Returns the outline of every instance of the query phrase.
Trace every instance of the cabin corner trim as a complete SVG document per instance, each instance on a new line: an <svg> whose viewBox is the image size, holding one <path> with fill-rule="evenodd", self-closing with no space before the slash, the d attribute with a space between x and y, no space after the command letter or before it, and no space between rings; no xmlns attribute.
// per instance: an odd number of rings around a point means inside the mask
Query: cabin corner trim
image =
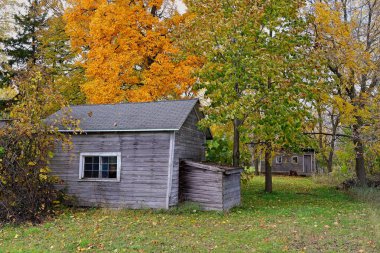
<svg viewBox="0 0 380 253"><path fill-rule="evenodd" d="M166 195L166 209L169 209L170 200L172 184L173 176L174 158L175 140L175 132L172 132L170 135L170 145L169 152L168 171L167 192Z"/></svg>

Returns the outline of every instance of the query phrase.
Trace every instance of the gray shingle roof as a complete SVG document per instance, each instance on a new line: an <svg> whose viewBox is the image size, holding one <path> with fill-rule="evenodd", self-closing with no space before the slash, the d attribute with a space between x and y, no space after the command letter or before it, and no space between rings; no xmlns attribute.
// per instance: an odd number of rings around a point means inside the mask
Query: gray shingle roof
<svg viewBox="0 0 380 253"><path fill-rule="evenodd" d="M189 100L184 100L166 101L139 103L110 104L104 105L82 105L70 107L71 111L71 116L75 119L80 120L80 129L85 132L118 131L162 131L179 130L198 101L196 98ZM48 122L58 118L62 117L62 109L47 118ZM60 131L71 131L61 128Z"/></svg>
<svg viewBox="0 0 380 253"><path fill-rule="evenodd" d="M0 119L0 129L6 127L7 125L8 124L9 124L13 121L10 119Z"/></svg>

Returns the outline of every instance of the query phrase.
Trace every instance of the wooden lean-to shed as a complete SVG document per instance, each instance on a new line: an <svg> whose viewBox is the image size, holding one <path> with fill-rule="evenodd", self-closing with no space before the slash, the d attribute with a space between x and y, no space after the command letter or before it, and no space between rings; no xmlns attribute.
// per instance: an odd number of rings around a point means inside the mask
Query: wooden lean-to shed
<svg viewBox="0 0 380 253"><path fill-rule="evenodd" d="M179 160L191 160L195 162L203 161L205 157L205 141L212 138L210 130L202 131L197 127L197 123L203 118L198 100L178 100L143 103L131 103L107 105L90 105L74 106L70 108L72 117L79 120L81 132L77 134L73 130L60 127L59 132L71 135L72 149L66 150L59 144L55 151L55 155L51 161L51 167L54 174L60 177L63 187L67 188L67 193L76 197L79 206L94 206L140 208L162 208L166 209L179 203L179 189L183 188L179 179ZM60 111L47 118L49 123L58 119L64 114ZM185 184L190 187L193 181L189 181Z"/></svg>
<svg viewBox="0 0 380 253"><path fill-rule="evenodd" d="M198 203L204 210L228 210L233 207L239 205L241 200L240 191L241 180L240 176L243 169L241 168L230 167L207 163L202 163L185 160L181 162L179 175L180 181L180 186L179 193L180 201L188 201Z"/></svg>

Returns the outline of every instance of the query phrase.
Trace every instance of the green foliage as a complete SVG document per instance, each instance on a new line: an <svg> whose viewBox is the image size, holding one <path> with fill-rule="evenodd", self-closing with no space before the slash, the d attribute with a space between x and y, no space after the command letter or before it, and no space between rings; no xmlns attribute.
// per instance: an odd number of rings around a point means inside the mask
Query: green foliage
<svg viewBox="0 0 380 253"><path fill-rule="evenodd" d="M66 25L61 14L51 17L47 22L47 28L39 33L40 46L38 55L41 60L41 64L46 67L46 72L48 72L52 83L60 94L64 97L69 104L74 105L85 103L85 96L82 92L80 87L85 82L84 69L74 62L77 55L70 48L69 38L66 34L64 29Z"/></svg>
<svg viewBox="0 0 380 253"><path fill-rule="evenodd" d="M95 209L64 209L57 218L35 226L6 226L0 230L0 251L39 251L72 252L77 251L100 252L132 252L136 251L153 252L321 252L380 252L379 221L380 209L367 202L358 201L332 187L313 183L310 178L274 177L274 194L263 193L264 178L259 176L242 185L242 206L225 213L197 211L193 212L192 208L182 213L174 213L170 211Z"/></svg>
<svg viewBox="0 0 380 253"><path fill-rule="evenodd" d="M203 121L203 125L224 124L238 119L241 123L238 129L246 136L242 136L245 140L271 144L274 150L282 148L292 148L302 145L307 146L308 139L302 134L310 117L308 102L312 97L311 87L315 80L314 61L309 57L310 47L310 39L305 31L308 25L308 19L300 13L304 2L287 0L275 1L234 1L233 5L228 1L212 0L214 1L188 0L189 12L194 15L182 33L182 44L192 53L197 54L205 58L205 64L198 74L200 80L199 89L206 90L205 96L210 99L210 105L204 109L208 117Z"/></svg>
<svg viewBox="0 0 380 253"><path fill-rule="evenodd" d="M207 161L213 162L221 164L231 164L232 162L232 147L231 149L232 144L227 138L226 136L218 137L214 136L213 140L211 140L207 141L206 157Z"/></svg>
<svg viewBox="0 0 380 253"><path fill-rule="evenodd" d="M343 172L343 171L337 168L335 168L331 173L327 174L314 174L312 178L314 182L318 184L327 185L333 187L335 187L341 184L345 181L353 178L354 176L354 172L352 171Z"/></svg>

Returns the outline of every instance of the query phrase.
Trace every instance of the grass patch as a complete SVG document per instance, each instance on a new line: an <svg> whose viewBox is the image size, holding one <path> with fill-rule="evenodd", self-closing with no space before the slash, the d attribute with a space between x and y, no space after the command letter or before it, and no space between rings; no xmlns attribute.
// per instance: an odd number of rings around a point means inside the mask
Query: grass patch
<svg viewBox="0 0 380 253"><path fill-rule="evenodd" d="M375 205L380 205L380 188L370 187L361 187L363 188L357 187L355 187L348 190L348 192L355 198L360 201L363 201L374 204Z"/></svg>
<svg viewBox="0 0 380 253"><path fill-rule="evenodd" d="M253 178L242 185L242 205L227 213L213 212L202 212L197 205L190 203L168 211L138 210L80 209L66 209L56 218L41 225L7 226L0 229L0 252L66 252L79 251L100 252L104 251L125 252L290 252L380 252L379 237L379 208L367 201L358 201L353 195L338 191L331 186L316 184L311 178L274 177L274 194L267 194L262 191L264 187L264 177Z"/></svg>

